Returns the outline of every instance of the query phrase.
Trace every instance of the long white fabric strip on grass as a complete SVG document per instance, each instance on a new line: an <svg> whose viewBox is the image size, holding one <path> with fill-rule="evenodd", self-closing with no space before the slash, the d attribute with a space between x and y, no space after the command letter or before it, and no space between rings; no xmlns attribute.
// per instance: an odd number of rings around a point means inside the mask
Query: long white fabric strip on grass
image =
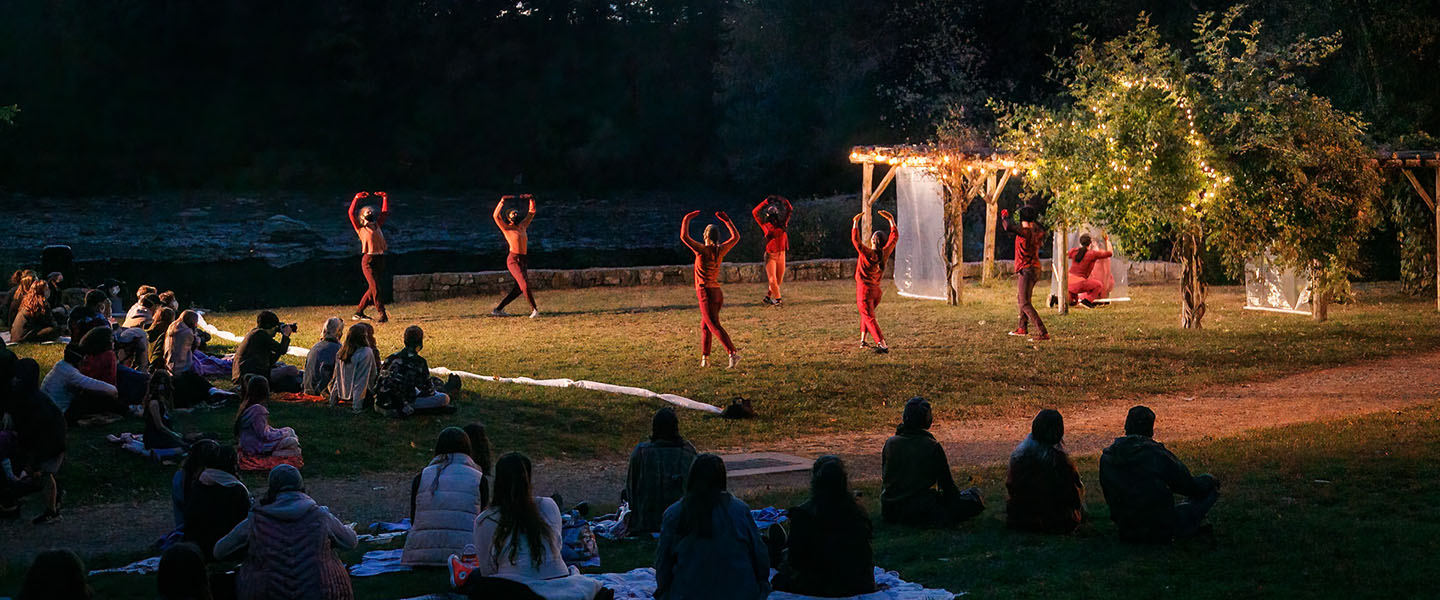
<svg viewBox="0 0 1440 600"><path fill-rule="evenodd" d="M588 390L657 399L684 408L717 414L723 412L720 408L710 404L693 400L679 395L658 393L644 388L617 385L586 380L559 379L535 379L528 377L505 377L481 375L465 371L454 370L444 367L430 368L431 374L443 378L453 374L466 379L557 388L576 388ZM199 327L214 337L234 343L238 343L243 339L233 333L221 330L206 322L202 312L198 323ZM291 345L288 351L289 355L303 358L308 356L308 349Z"/></svg>

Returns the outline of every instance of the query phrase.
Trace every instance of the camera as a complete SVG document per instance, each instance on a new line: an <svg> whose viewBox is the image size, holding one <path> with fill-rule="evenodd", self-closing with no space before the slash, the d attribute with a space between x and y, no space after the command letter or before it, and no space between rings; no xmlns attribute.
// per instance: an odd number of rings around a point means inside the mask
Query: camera
<svg viewBox="0 0 1440 600"><path fill-rule="evenodd" d="M292 323L290 324L285 324L293 331L298 331L298 323Z"/></svg>

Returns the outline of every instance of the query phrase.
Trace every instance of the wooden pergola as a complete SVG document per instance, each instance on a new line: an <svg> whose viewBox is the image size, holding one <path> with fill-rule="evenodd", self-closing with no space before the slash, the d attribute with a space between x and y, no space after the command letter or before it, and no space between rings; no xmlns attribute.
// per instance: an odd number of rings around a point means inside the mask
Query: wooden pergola
<svg viewBox="0 0 1440 600"><path fill-rule="evenodd" d="M1437 263L1436 280L1436 293L1437 311L1440 311L1440 203L1440 163L1440 151L1430 150L1406 150L1408 151L1379 152L1375 158L1369 161L1369 166L1383 171L1398 170L1405 176L1436 218L1436 259ZM1433 187L1427 187L1417 176L1415 171L1420 169L1434 169Z"/></svg>

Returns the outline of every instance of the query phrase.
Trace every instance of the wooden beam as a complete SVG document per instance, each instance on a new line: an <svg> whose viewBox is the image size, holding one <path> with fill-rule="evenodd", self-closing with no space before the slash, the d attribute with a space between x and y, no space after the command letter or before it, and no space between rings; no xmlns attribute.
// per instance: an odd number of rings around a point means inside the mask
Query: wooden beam
<svg viewBox="0 0 1440 600"><path fill-rule="evenodd" d="M1436 211L1436 206L1435 199L1418 180L1414 174L1410 169L1402 169L1401 171L1410 182L1422 199L1432 211ZM1437 177L1440 177L1440 170L1437 170Z"/></svg>
<svg viewBox="0 0 1440 600"><path fill-rule="evenodd" d="M869 200L871 196L872 184L874 167L874 163L867 162L862 165L862 188L860 198L862 202L861 211L861 231L862 239L868 239L871 234L872 228L872 223Z"/></svg>
<svg viewBox="0 0 1440 600"><path fill-rule="evenodd" d="M1431 207L1434 212L1436 223L1436 264L1437 268L1436 277L1437 311L1440 311L1440 209L1432 200ZM1435 174L1435 189L1433 199L1440 199L1440 168L1437 168Z"/></svg>
<svg viewBox="0 0 1440 600"><path fill-rule="evenodd" d="M1059 291L1057 307L1057 312L1063 315L1068 314L1069 308L1068 277L1068 234L1065 224L1059 224L1054 231L1054 240L1052 252L1052 278L1058 285Z"/></svg>
<svg viewBox="0 0 1440 600"><path fill-rule="evenodd" d="M894 179L898 166L891 166L887 172L866 202L867 207L873 204L887 188Z"/></svg>

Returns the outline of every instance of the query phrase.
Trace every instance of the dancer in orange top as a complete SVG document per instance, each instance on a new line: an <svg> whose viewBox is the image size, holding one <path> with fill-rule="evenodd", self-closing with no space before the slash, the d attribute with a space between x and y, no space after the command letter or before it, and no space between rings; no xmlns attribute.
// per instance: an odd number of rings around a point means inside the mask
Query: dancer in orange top
<svg viewBox="0 0 1440 600"><path fill-rule="evenodd" d="M364 313L365 309L373 304L379 312L378 322L383 323L388 322L388 315L380 295L379 282L385 271L385 256L388 246L381 228L388 218L388 195L382 191L374 193L383 200L378 213L373 206L366 206L360 209L357 217L356 209L359 202L371 194L363 190L353 197L348 214L351 223L361 242L362 258L362 272L368 284L367 291L360 301L353 319L358 320L370 320L369 316Z"/></svg>
<svg viewBox="0 0 1440 600"><path fill-rule="evenodd" d="M768 283L767 295L764 299L764 303L776 306L782 306L780 286L784 279L788 241L787 227L794 209L786 197L770 195L752 210L752 216L761 228L765 238L765 267Z"/></svg>
<svg viewBox="0 0 1440 600"><path fill-rule="evenodd" d="M497 204L493 214L493 219L506 239L508 246L507 267L516 282L506 296L492 312L493 316L506 316L504 309L511 302L523 294L533 310L529 318L539 317L538 309L528 282L528 228L536 213L535 200L532 195L526 194L518 197L529 201L528 213L522 216L519 210L511 209L502 216L505 201L516 196L503 196Z"/></svg>
<svg viewBox="0 0 1440 600"><path fill-rule="evenodd" d="M701 366L708 366L712 335L719 338L729 357L728 368L734 368L741 357L719 320L719 313L723 305L723 294L720 280L722 259L739 241L738 229L724 211L715 213L729 231L729 238L721 244L715 241L716 229L713 224L705 226L702 244L689 236L689 224L701 212L697 210L687 214L682 220L681 241L695 253L694 280L701 314L702 332L702 351Z"/></svg>
<svg viewBox="0 0 1440 600"><path fill-rule="evenodd" d="M860 342L862 347L867 346L867 332L876 341L875 352L883 354L889 352L888 346L877 322L875 312L883 293L881 282L887 264L894 251L898 238L895 218L887 211L882 210L877 212L891 224L888 239L881 243L881 232L873 231L868 241L862 244L860 230L860 220L863 214L857 214L853 220L851 240L858 254L855 276L856 282L856 299L861 321L861 331Z"/></svg>

